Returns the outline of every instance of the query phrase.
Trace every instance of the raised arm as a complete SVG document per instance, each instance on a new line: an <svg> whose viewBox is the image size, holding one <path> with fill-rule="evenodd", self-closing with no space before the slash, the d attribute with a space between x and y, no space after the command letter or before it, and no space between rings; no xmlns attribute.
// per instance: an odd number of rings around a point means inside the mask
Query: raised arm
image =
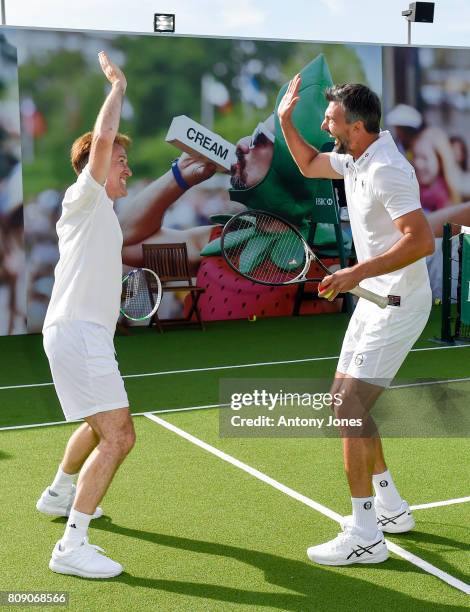
<svg viewBox="0 0 470 612"><path fill-rule="evenodd" d="M114 140L118 131L120 121L122 102L127 86L127 81L122 71L110 60L105 52L101 51L99 54L99 61L102 69L106 77L112 86L111 91L108 95L97 117L93 132L93 137L90 151L89 164L91 174L98 183L104 185L107 179L110 167Z"/></svg>
<svg viewBox="0 0 470 612"><path fill-rule="evenodd" d="M302 175L308 178L322 178L339 179L343 177L332 168L329 157L329 153L322 153L303 139L294 125L292 119L292 114L297 103L300 98L299 93L301 82L301 78L298 73L290 83L278 107L278 114L281 128L286 142L290 152Z"/></svg>
<svg viewBox="0 0 470 612"><path fill-rule="evenodd" d="M122 229L125 246L132 245L140 242L161 229L164 214L169 206L179 198L185 191L177 182L173 172L170 170L151 183L132 200L123 204L118 213L119 221ZM189 188L211 177L215 171L215 165L202 159L191 156L183 152L177 163L181 177Z"/></svg>

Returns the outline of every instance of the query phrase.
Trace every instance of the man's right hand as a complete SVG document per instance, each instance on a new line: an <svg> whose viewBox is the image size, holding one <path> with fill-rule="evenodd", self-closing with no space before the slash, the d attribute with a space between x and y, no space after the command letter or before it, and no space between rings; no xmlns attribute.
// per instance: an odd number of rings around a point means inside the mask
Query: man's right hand
<svg viewBox="0 0 470 612"><path fill-rule="evenodd" d="M127 86L127 82L124 74L120 68L112 62L105 52L101 51L98 55L100 64L104 74L108 80L112 85L117 84L121 85L123 92L125 91Z"/></svg>
<svg viewBox="0 0 470 612"><path fill-rule="evenodd" d="M296 105L300 98L299 95L299 91L301 83L301 79L300 74L297 74L290 82L288 87L278 107L278 114L280 122L290 119L291 116Z"/></svg>

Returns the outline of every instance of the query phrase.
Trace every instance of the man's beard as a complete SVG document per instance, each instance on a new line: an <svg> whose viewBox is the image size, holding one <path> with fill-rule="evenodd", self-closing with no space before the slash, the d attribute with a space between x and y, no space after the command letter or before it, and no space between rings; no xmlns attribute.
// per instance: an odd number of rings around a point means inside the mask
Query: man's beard
<svg viewBox="0 0 470 612"><path fill-rule="evenodd" d="M243 178L243 174L246 164L245 157L243 151L236 149L236 155L238 163L238 174L232 174L230 181L232 188L238 190L244 190L248 188L247 184Z"/></svg>
<svg viewBox="0 0 470 612"><path fill-rule="evenodd" d="M349 143L348 141L337 138L336 140L339 141L335 144L334 149L335 153L343 154L347 154L349 151Z"/></svg>
<svg viewBox="0 0 470 612"><path fill-rule="evenodd" d="M249 187L248 186L243 180L240 176L232 176L230 180L231 186L233 189L238 190L245 190Z"/></svg>

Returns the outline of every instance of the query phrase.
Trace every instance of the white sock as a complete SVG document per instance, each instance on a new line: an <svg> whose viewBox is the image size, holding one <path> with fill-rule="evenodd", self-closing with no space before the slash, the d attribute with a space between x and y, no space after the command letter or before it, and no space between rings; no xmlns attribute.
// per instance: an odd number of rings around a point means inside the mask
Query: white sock
<svg viewBox="0 0 470 612"><path fill-rule="evenodd" d="M61 548L64 549L70 550L80 545L82 541L87 535L89 524L92 518L92 515L82 513L72 508L68 520L64 535L61 541Z"/></svg>
<svg viewBox="0 0 470 612"><path fill-rule="evenodd" d="M352 504L352 527L359 531L361 535L366 539L371 539L377 534L377 522L374 504L374 499L372 495L371 497L359 498L351 498Z"/></svg>
<svg viewBox="0 0 470 612"><path fill-rule="evenodd" d="M393 479L389 471L387 470L381 474L373 475L373 485L378 500L386 509L391 510L398 509L401 505L403 500L395 486Z"/></svg>
<svg viewBox="0 0 470 612"><path fill-rule="evenodd" d="M68 474L64 472L60 465L58 470L53 482L49 487L52 491L58 495L69 494L71 491L77 474Z"/></svg>

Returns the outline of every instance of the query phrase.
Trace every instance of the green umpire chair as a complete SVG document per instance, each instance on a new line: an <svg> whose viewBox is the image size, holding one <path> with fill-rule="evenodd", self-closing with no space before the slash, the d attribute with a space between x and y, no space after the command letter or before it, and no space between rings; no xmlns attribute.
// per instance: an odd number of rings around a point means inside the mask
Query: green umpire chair
<svg viewBox="0 0 470 612"><path fill-rule="evenodd" d="M319 179L310 216L310 227L308 237L308 242L320 259L327 258L338 258L342 269L346 267L353 256L353 250L352 239L341 229L340 210L340 204L345 203L344 186L342 180ZM299 315L302 301L307 298L312 299L320 299L317 292L306 291L306 284L302 283L298 287L294 304L293 315ZM343 310L351 315L354 308L354 302L350 293L338 295L343 299Z"/></svg>

